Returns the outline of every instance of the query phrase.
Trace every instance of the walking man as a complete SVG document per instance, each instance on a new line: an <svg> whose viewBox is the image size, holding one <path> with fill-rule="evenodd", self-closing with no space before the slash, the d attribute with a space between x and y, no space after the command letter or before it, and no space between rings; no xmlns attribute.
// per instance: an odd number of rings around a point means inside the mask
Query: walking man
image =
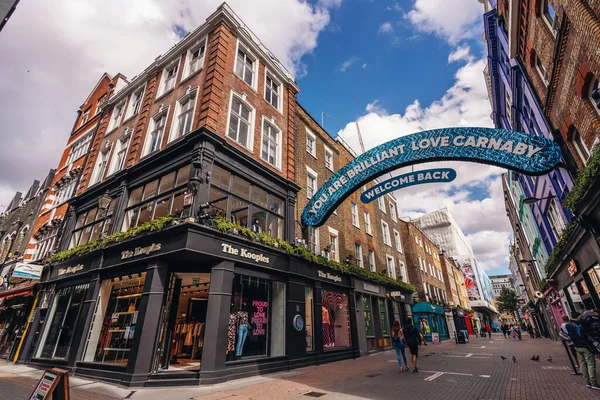
<svg viewBox="0 0 600 400"><path fill-rule="evenodd" d="M413 324L412 322L412 318L407 318L407 323L402 330L406 345L409 349L412 356L413 368L413 373L418 372L417 365L419 340L419 332Z"/></svg>
<svg viewBox="0 0 600 400"><path fill-rule="evenodd" d="M571 316L571 321L564 326L576 350L578 357L582 375L585 381L586 387L589 388L600 390L600 386L598 386L596 378L596 368L594 354L587 348L587 344L585 338L584 328L578 323L578 319L581 315L577 312L573 312Z"/></svg>

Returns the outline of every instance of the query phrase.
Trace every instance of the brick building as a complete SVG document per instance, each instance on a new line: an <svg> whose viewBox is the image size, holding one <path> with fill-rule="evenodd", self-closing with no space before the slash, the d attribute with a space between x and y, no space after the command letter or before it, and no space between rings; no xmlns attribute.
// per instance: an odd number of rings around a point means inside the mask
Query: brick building
<svg viewBox="0 0 600 400"><path fill-rule="evenodd" d="M61 365L72 372L133 386L213 383L230 379L354 357L389 346L390 322L410 314L411 290L397 280L403 258L400 246L393 247L393 224L384 246L391 257L373 268L388 276L355 269L315 257L298 244L298 194L305 182L298 179L298 172L307 168L296 161L296 95L299 89L293 77L228 6L224 3L199 26L125 85L104 79L94 92L106 87L108 96L95 120L88 156L65 169L82 175L63 219L64 230L57 253L51 259L43 278L45 291L37 309L21 358L37 365ZM329 258L343 262L349 252L343 248L358 235L367 256L368 238L357 233L338 241L336 252L327 251ZM48 204L40 226L52 226L58 212ZM382 207L396 219L395 207L388 198ZM351 158L337 145L339 164ZM66 151L57 175L64 176ZM73 132L80 139L86 124ZM341 225L337 233L351 230ZM373 213L373 223L382 220Z"/></svg>

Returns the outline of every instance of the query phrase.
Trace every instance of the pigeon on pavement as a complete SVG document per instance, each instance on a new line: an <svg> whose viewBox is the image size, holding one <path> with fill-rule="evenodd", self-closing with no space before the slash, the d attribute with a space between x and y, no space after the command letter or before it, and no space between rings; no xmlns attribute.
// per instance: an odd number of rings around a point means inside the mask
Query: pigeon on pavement
<svg viewBox="0 0 600 400"><path fill-rule="evenodd" d="M502 360L505 360L507 358L501 355L500 356Z"/></svg>
<svg viewBox="0 0 600 400"><path fill-rule="evenodd" d="M547 361L552 362L552 357L550 356L547 360Z"/></svg>
<svg viewBox="0 0 600 400"><path fill-rule="evenodd" d="M516 357L514 356L512 356L512 361L516 363Z"/></svg>

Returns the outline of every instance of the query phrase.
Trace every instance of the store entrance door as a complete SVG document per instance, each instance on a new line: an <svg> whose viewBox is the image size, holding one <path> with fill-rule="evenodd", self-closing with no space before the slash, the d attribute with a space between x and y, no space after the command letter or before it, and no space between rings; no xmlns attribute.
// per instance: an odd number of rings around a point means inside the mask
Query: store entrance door
<svg viewBox="0 0 600 400"><path fill-rule="evenodd" d="M160 366L157 371L191 371L198 372L200 368L203 348L203 342L207 311L208 299L210 284L210 273L172 273L171 282L164 311L161 338L161 351L158 355Z"/></svg>

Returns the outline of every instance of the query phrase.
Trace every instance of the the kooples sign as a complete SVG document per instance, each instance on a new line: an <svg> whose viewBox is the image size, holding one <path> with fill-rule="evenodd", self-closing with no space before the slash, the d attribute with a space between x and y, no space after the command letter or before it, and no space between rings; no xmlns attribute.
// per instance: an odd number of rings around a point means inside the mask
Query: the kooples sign
<svg viewBox="0 0 600 400"><path fill-rule="evenodd" d="M161 243L152 243L151 245L143 247L137 247L132 250L125 250L121 252L121 260L123 260L143 255L147 255L151 253L156 252L161 250Z"/></svg>
<svg viewBox="0 0 600 400"><path fill-rule="evenodd" d="M222 252L228 254L238 256L252 260L261 263L268 264L270 260L269 257L261 253L255 253L245 248L241 247L236 247L232 245L226 243L222 243Z"/></svg>
<svg viewBox="0 0 600 400"><path fill-rule="evenodd" d="M318 274L319 278L322 278L330 280L334 282L341 282L342 280L341 276L332 274L330 273L326 273L322 271L318 270Z"/></svg>
<svg viewBox="0 0 600 400"><path fill-rule="evenodd" d="M60 276L68 274L72 274L82 270L84 269L84 265L83 264L79 264L77 265L58 269L58 271L57 275Z"/></svg>

